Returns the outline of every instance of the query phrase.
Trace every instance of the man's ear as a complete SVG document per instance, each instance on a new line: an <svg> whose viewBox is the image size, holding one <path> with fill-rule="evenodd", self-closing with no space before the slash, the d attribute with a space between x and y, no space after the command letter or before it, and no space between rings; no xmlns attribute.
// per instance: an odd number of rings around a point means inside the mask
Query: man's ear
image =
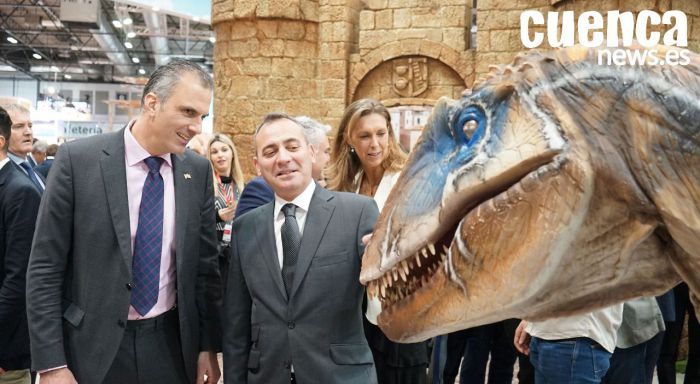
<svg viewBox="0 0 700 384"><path fill-rule="evenodd" d="M257 156L254 156L253 159L254 166L256 170L257 175L260 176L261 176L261 170L258 161Z"/></svg>
<svg viewBox="0 0 700 384"><path fill-rule="evenodd" d="M154 114L156 110L157 110L159 106L159 102L160 102L158 97L155 93L151 92L150 92L144 96L144 111L150 115Z"/></svg>
<svg viewBox="0 0 700 384"><path fill-rule="evenodd" d="M308 144L309 148L309 155L313 164L317 163L316 162L316 157L317 151L316 147L312 144Z"/></svg>

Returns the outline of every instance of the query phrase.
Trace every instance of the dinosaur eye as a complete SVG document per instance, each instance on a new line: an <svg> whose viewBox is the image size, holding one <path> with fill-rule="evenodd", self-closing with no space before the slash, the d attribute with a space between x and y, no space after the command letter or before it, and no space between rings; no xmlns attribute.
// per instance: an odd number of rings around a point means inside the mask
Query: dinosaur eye
<svg viewBox="0 0 700 384"><path fill-rule="evenodd" d="M469 105L460 112L453 121L452 125L455 132L455 138L468 147L479 141L483 137L486 124L486 115L484 111L481 107L474 105Z"/></svg>
<svg viewBox="0 0 700 384"><path fill-rule="evenodd" d="M467 120L465 124L463 126L463 131L467 140L469 141L472 137L476 131L478 127L478 122L475 120Z"/></svg>

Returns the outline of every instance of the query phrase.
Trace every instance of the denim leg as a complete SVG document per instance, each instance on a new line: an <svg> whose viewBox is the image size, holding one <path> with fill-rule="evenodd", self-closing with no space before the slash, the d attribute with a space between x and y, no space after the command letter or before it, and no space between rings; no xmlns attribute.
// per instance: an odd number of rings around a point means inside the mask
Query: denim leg
<svg viewBox="0 0 700 384"><path fill-rule="evenodd" d="M535 384L599 384L608 369L611 354L594 343L590 339L584 338L561 341L550 341L533 337L530 346L530 358L535 370Z"/></svg>

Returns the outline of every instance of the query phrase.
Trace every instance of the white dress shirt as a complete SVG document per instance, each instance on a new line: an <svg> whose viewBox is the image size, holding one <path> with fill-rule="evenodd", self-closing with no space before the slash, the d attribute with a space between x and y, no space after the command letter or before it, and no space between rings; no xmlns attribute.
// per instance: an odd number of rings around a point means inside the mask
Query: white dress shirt
<svg viewBox="0 0 700 384"><path fill-rule="evenodd" d="M274 217L274 230L278 260L279 260L280 270L283 265L283 253L281 233L281 228L284 222L285 217L281 207L288 203L294 203L297 207L295 213L300 233L300 237L303 236L304 228L311 200L316 186L315 182L312 179L309 184L301 194L291 201L287 201L275 194Z"/></svg>

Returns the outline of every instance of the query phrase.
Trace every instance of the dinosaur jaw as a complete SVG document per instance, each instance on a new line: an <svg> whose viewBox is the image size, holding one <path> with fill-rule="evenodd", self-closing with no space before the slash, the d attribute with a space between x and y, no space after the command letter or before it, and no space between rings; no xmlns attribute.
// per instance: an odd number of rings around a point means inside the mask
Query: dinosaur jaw
<svg viewBox="0 0 700 384"><path fill-rule="evenodd" d="M471 282L465 278L471 275L472 271L481 269L470 245L464 239L472 222L490 220L499 210L495 201L500 201L505 196L515 199L525 199L532 185L532 180L548 178L557 175L566 158L550 153L520 172L510 172L496 183L489 194L481 190L471 193L471 199L462 199L459 209L453 205L428 218L435 229L427 237L420 232L402 233L401 237L413 240L425 236L419 246L408 252L401 251L399 237L394 237L395 242L384 248L386 254L408 255L387 268L377 278L364 280L370 295L378 297L382 305L382 312L379 318L380 325L391 339L405 342L421 340L443 332L453 319L457 323L459 314L448 315L451 304L460 301L469 301L471 294ZM448 317L447 321L435 318L438 311ZM418 229L428 226L417 224ZM386 236L392 238L389 229ZM416 218L414 222L420 222L421 218Z"/></svg>

